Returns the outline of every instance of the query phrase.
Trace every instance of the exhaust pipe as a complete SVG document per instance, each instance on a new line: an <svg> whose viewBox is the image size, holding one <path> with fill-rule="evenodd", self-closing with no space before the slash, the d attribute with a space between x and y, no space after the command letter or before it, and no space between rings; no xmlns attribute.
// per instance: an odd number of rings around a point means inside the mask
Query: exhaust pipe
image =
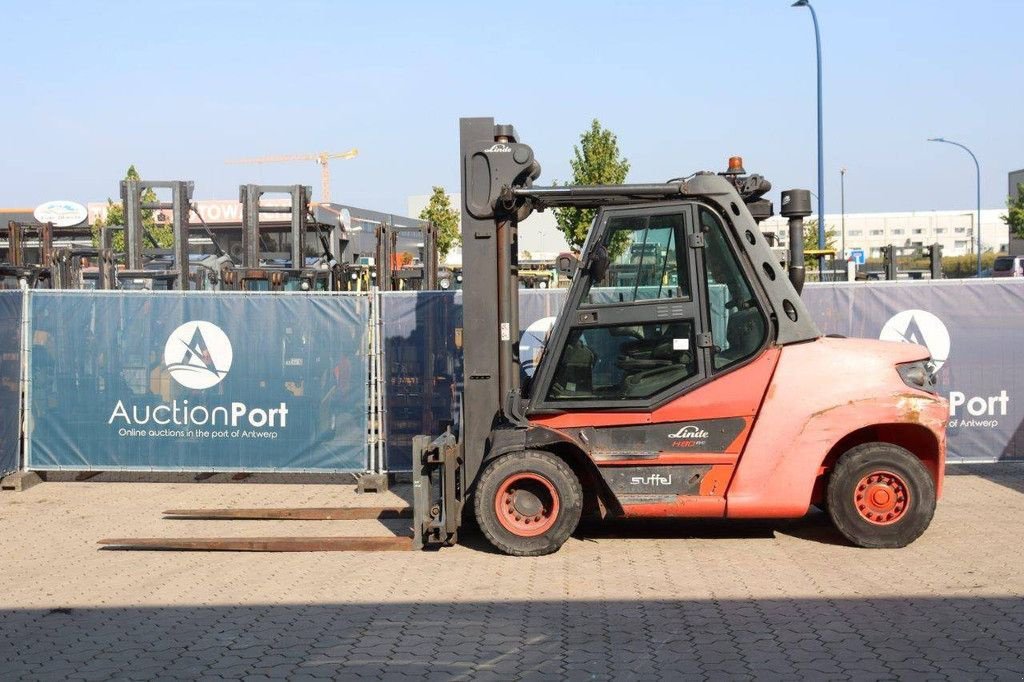
<svg viewBox="0 0 1024 682"><path fill-rule="evenodd" d="M803 248L804 234L803 219L811 214L811 196L809 190L793 189L782 192L780 214L789 219L789 279L798 294L802 292L805 279L804 252Z"/></svg>

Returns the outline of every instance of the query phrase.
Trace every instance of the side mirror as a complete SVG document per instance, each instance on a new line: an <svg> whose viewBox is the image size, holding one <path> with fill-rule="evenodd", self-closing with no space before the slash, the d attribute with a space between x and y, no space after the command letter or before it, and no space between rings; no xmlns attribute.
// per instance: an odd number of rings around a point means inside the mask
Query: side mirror
<svg viewBox="0 0 1024 682"><path fill-rule="evenodd" d="M587 264L588 273L593 281L603 281L608 270L610 262L608 252L603 244L598 244L592 251L588 259L588 266Z"/></svg>
<svg viewBox="0 0 1024 682"><path fill-rule="evenodd" d="M561 253L556 260L556 269L559 275L567 279L572 279L579 265L577 257L571 253Z"/></svg>

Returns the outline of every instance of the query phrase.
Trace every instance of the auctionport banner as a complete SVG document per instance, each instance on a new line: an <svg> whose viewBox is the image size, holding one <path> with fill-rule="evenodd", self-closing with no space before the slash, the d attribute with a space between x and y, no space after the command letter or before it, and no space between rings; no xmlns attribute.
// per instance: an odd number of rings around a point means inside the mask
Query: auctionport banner
<svg viewBox="0 0 1024 682"><path fill-rule="evenodd" d="M21 372L21 315L23 296L22 291L0 291L0 477L18 469L19 464Z"/></svg>
<svg viewBox="0 0 1024 682"><path fill-rule="evenodd" d="M923 344L931 350L939 392L949 399L948 454L950 462L986 462L1024 458L1024 346L1016 342L1024 335L1024 280L967 280L810 284L803 290L804 301L823 333ZM411 437L419 433L438 435L455 417L455 394L462 388L461 356L461 296L457 293L424 292L383 295L388 383L388 465L392 471L408 470L411 465ZM565 289L520 291L520 358L524 371L530 374L541 355L547 333L565 300ZM821 382L856 382L856 376L821 376Z"/></svg>
<svg viewBox="0 0 1024 682"><path fill-rule="evenodd" d="M949 462L983 462L1024 458L1024 347L1018 341L1024 333L1024 281L1016 279L970 279L912 282L845 283L808 285L802 296L823 333L922 344L930 349L939 392L949 400L950 411L947 430ZM821 382L856 381L856 377L822 376Z"/></svg>
<svg viewBox="0 0 1024 682"><path fill-rule="evenodd" d="M367 419L367 298L338 295L32 291L30 298L29 414L27 469L111 470L336 472L365 470Z"/></svg>

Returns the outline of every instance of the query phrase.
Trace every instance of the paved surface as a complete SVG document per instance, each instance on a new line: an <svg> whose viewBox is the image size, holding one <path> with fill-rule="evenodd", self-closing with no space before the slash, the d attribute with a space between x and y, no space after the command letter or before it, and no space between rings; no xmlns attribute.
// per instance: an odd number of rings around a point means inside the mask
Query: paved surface
<svg viewBox="0 0 1024 682"><path fill-rule="evenodd" d="M844 545L820 513L787 523L682 523L619 525L571 542L554 557L511 559L488 552L480 539L439 553L328 554L227 554L100 551L94 542L103 536L387 533L379 522L200 522L160 520L161 509L185 506L278 506L394 503L393 495L355 497L349 487L314 485L50 482L21 493L0 493L0 679L301 677L483 679L893 678L1022 679L1024 667L1024 467L999 466L965 470L948 478L947 492L930 531L905 550L860 550Z"/></svg>

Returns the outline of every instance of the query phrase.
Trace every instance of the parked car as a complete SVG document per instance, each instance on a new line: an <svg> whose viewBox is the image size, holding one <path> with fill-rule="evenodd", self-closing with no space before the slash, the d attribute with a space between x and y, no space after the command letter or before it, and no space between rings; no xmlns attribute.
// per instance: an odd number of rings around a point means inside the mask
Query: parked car
<svg viewBox="0 0 1024 682"><path fill-rule="evenodd" d="M992 269L991 277L1024 277L1024 256L1000 256L995 259Z"/></svg>

